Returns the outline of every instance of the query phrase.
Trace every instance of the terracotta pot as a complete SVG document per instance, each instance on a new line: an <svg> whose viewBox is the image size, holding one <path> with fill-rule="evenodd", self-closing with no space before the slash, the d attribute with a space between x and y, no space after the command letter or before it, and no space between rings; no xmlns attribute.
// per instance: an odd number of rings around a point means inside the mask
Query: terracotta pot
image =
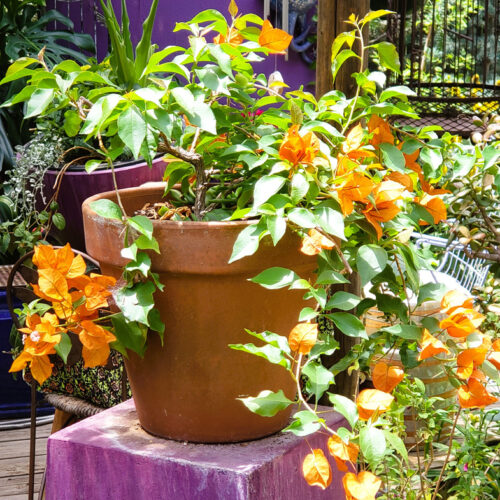
<svg viewBox="0 0 500 500"><path fill-rule="evenodd" d="M59 210L66 220L66 226L63 231L52 230L60 240L62 244L69 242L73 248L85 251L85 245L83 233L83 223L81 209L82 204L85 199L95 194L114 189L112 174L109 168L98 169L89 174L82 168L74 168L65 172L62 178L58 196ZM164 160L160 157L154 160L151 168L143 161L139 161L117 164L115 172L118 188L126 188L136 186L151 181L161 181L165 166ZM60 170L47 170L44 179L44 195L46 200L51 199L54 193L54 187ZM40 203L40 209L44 204Z"/></svg>
<svg viewBox="0 0 500 500"><path fill-rule="evenodd" d="M263 270L275 266L294 269L301 277L310 278L316 266L316 259L299 254L300 239L293 233L287 234L277 246L273 247L271 240L264 239L257 254L227 265L235 239L248 222L194 222L154 221L154 233L160 245L161 254L151 254L153 270L159 274L166 291L155 294L155 302L166 328L163 348L157 334L150 331L146 353L143 359L131 352L126 364L141 426L151 433L169 438L199 442L233 442L254 439L277 432L287 424L291 411L283 411L271 418L261 417L252 413L236 398L256 395L266 389L277 391L282 388L290 399L294 399L295 387L286 370L261 358L228 348L229 343L259 342L244 332L245 328L257 331L269 330L286 336L297 322L299 310L306 304L302 299L303 291L267 290L247 280ZM122 227L121 222L102 218L90 209L90 202L104 198L116 200L115 192L107 192L84 201L83 208L87 252L100 262L103 273L119 276L126 261L121 257ZM145 203L161 199L162 187L120 190L127 213L131 214Z"/></svg>

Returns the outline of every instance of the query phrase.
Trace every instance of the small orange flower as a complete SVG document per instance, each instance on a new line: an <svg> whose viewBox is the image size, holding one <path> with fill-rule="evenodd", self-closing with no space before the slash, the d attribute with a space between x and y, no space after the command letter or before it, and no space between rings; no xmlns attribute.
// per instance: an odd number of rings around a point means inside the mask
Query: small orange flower
<svg viewBox="0 0 500 500"><path fill-rule="evenodd" d="M83 346L82 351L82 356L84 360L84 367L86 368L105 365L110 353L109 343L115 341L116 337L112 333L91 321L85 320L80 323L80 327L77 332L80 340Z"/></svg>
<svg viewBox="0 0 500 500"><path fill-rule="evenodd" d="M407 174L406 174L399 172L391 172L391 173L385 176L384 180L388 180L393 181L400 184L405 187L405 189L411 192L414 190L412 178Z"/></svg>
<svg viewBox="0 0 500 500"><path fill-rule="evenodd" d="M293 125L288 131L282 144L279 151L280 159L289 161L294 167L300 164L311 164L319 152L319 142L314 133L309 132L302 136L299 133L299 125Z"/></svg>
<svg viewBox="0 0 500 500"><path fill-rule="evenodd" d="M377 492L378 492L381 486L382 482L378 477L368 471L362 471L357 475L350 472L344 475L342 481L346 496L346 500L375 500Z"/></svg>
<svg viewBox="0 0 500 500"><path fill-rule="evenodd" d="M359 452L359 446L351 442L346 443L337 435L335 434L329 437L327 445L330 453L334 458L338 468L340 471L347 472L348 470L346 463L347 461L354 465L356 463Z"/></svg>
<svg viewBox="0 0 500 500"><path fill-rule="evenodd" d="M302 244L300 250L303 254L311 256L319 254L323 249L330 250L335 247L335 243L331 240L315 229L313 227L303 239Z"/></svg>
<svg viewBox="0 0 500 500"><path fill-rule="evenodd" d="M375 388L381 391L389 393L404 379L404 370L400 367L396 365L390 366L381 360L374 366L372 373L372 380Z"/></svg>
<svg viewBox="0 0 500 500"><path fill-rule="evenodd" d="M442 320L439 325L441 329L446 329L448 334L449 335L456 338L462 338L474 333L484 320L485 317L472 309L459 308L454 310L449 317Z"/></svg>
<svg viewBox="0 0 500 500"><path fill-rule="evenodd" d="M394 203L397 200L402 198L402 195L405 189L401 184L391 181L384 181L377 185L373 192L375 201L375 205L368 203L365 210L362 211L370 224L375 228L379 240L382 236L382 229L379 223L390 221L400 212L400 208Z"/></svg>
<svg viewBox="0 0 500 500"><path fill-rule="evenodd" d="M331 484L332 478L332 473L330 465L323 452L321 449L314 449L311 453L306 456L302 465L302 470L303 476L309 485L313 486L317 486L324 490Z"/></svg>
<svg viewBox="0 0 500 500"><path fill-rule="evenodd" d="M421 343L421 351L418 357L418 360L421 361L429 358L441 353L449 354L450 352L446 345L438 339L430 334L430 332L426 329L424 329L423 336Z"/></svg>
<svg viewBox="0 0 500 500"><path fill-rule="evenodd" d="M347 134L344 143L342 144L341 151L351 159L354 160L362 158L376 157L376 154L372 151L361 148L365 137L365 130L360 124L356 124Z"/></svg>
<svg viewBox="0 0 500 500"><path fill-rule="evenodd" d="M367 420L371 418L374 414L378 415L387 411L395 398L391 394L375 389L366 389L361 391L357 398L356 403L360 419Z"/></svg>
<svg viewBox="0 0 500 500"><path fill-rule="evenodd" d="M213 38L213 44L220 44L227 43L234 47L240 45L244 40L242 36L237 29L231 28L227 35L219 34Z"/></svg>
<svg viewBox="0 0 500 500"><path fill-rule="evenodd" d="M367 197L372 191L375 183L363 174L356 172L354 172L348 175L344 183L338 187L337 191L341 208L344 216L351 214L354 208L354 201L368 203Z"/></svg>
<svg viewBox="0 0 500 500"><path fill-rule="evenodd" d="M449 290L443 297L441 301L441 312L449 315L454 311L459 308L472 309L474 299L471 297L466 295L462 292L458 290Z"/></svg>
<svg viewBox="0 0 500 500"><path fill-rule="evenodd" d="M308 354L316 342L318 334L318 325L310 323L299 323L290 332L288 341L291 350L303 354Z"/></svg>
<svg viewBox="0 0 500 500"><path fill-rule="evenodd" d="M261 32L259 36L258 42L261 47L267 49L271 53L284 53L290 44L293 38L294 37L281 29L273 28L272 24L266 19L263 24Z"/></svg>
<svg viewBox="0 0 500 500"><path fill-rule="evenodd" d="M378 147L380 144L385 143L394 144L394 137L391 131L389 124L377 115L372 115L368 122L368 130L372 135L370 142L373 146Z"/></svg>
<svg viewBox="0 0 500 500"><path fill-rule="evenodd" d="M13 362L8 372L15 372L24 369L29 362L31 373L36 381L41 385L51 375L53 364L50 362L49 355L56 352L54 347L61 341L61 335L55 331L58 324L57 318L53 314L47 313L42 317L35 315L26 317L26 327L19 329L23 334L24 346L23 351Z"/></svg>
<svg viewBox="0 0 500 500"><path fill-rule="evenodd" d="M462 408L484 408L484 407L494 403L498 400L496 397L490 395L484 386L475 378L471 378L466 385L461 386L458 391L458 395L459 403Z"/></svg>
<svg viewBox="0 0 500 500"><path fill-rule="evenodd" d="M446 207L444 203L440 198L436 197L425 196L421 199L415 196L414 202L418 204L426 209L430 213L433 218L434 224L437 224L442 221L446 220L447 216L447 212ZM423 220L418 223L421 225L428 225L429 223Z"/></svg>

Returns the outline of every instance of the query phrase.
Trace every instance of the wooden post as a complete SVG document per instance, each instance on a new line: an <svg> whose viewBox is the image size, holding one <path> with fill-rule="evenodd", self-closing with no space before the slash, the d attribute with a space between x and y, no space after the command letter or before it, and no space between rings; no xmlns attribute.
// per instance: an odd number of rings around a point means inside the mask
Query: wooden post
<svg viewBox="0 0 500 500"><path fill-rule="evenodd" d="M349 2L342 0L319 0L318 5L317 48L316 77L316 97L318 98L334 88L331 75L331 46L333 41L338 34L350 29L349 25L345 22L352 13L362 18L369 10L369 0L353 0ZM353 58L346 61L339 72L336 79L335 85L335 89L342 91L349 97L353 96L355 85L351 74L359 70L359 61ZM352 49L356 51L356 45Z"/></svg>
<svg viewBox="0 0 500 500"><path fill-rule="evenodd" d="M362 18L369 10L369 0L353 0L349 2L342 0L319 0L318 9L316 85L316 97L318 98L334 88L331 73L331 48L334 38L340 33L349 30L349 25L344 22L353 13ZM352 97L355 91L355 83L351 76L353 72L359 71L359 61L355 59L349 59L343 65L336 78L335 88L345 93L348 97ZM351 375L344 371L336 376L335 392L352 399L356 397L358 389L359 377L358 372L353 371ZM357 339L352 338L336 332L336 337L340 345L339 349L328 359L324 360L327 366L332 366L349 353L353 346L357 343ZM360 291L359 279L355 276L351 276L351 282L345 290L357 295ZM352 50L358 50L355 45Z"/></svg>

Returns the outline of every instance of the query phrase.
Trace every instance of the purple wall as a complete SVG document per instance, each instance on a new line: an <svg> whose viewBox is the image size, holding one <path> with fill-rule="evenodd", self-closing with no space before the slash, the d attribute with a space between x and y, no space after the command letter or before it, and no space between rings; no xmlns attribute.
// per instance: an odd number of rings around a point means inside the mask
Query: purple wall
<svg viewBox="0 0 500 500"><path fill-rule="evenodd" d="M160 0L153 35L153 41L161 48L168 45L187 45L187 31L172 33L176 22L188 21L201 10L213 8L227 15L228 0ZM89 33L94 36L98 50L98 58L102 60L107 50L107 38L106 31L96 20L96 10L100 0L83 0L70 2L58 0L47 0L47 8L55 8L72 19L75 24L75 31ZM256 72L262 72L268 75L276 69L282 73L285 81L293 90L301 85L305 86L315 80L314 71L308 68L297 53L290 51L288 62L282 55L272 56L265 62L255 66ZM131 24L131 32L136 42L142 30L142 23L149 11L151 0L127 0L127 6ZM263 0L237 0L240 13L253 13L263 16ZM119 14L121 0L112 0L115 7L115 11ZM312 91L314 87L309 86L305 89Z"/></svg>

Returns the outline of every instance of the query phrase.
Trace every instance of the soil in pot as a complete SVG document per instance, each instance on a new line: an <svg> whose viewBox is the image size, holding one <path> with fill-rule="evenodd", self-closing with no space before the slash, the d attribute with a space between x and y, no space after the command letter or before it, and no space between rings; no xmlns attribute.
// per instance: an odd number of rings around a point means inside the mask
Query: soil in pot
<svg viewBox="0 0 500 500"><path fill-rule="evenodd" d="M302 299L303 291L267 290L247 280L263 270L275 266L290 268L306 279L311 277L316 267L316 259L299 253L300 238L291 232L274 248L271 241L263 240L257 254L227 265L235 239L248 222L195 222L153 221L155 236L160 243L161 255L151 254L153 271L158 273L166 291L155 294L155 302L166 328L163 347L157 334L150 333L144 359L131 352L126 365L141 425L151 433L169 438L199 442L234 442L259 438L278 431L288 424L290 411L283 411L272 417L262 417L252 413L236 398L256 395L263 390L283 390L290 399L294 398L295 386L286 370L263 359L229 348L228 344L254 342L254 338L245 333L245 328L256 331L269 330L286 336L297 322L300 309L306 304ZM119 255L122 244L122 226L120 222L100 217L91 210L90 203L100 198L117 199L113 192L92 197L83 204L87 252L100 262L102 272L118 277L126 261ZM121 198L129 214L153 201L160 201L163 187L121 190Z"/></svg>

